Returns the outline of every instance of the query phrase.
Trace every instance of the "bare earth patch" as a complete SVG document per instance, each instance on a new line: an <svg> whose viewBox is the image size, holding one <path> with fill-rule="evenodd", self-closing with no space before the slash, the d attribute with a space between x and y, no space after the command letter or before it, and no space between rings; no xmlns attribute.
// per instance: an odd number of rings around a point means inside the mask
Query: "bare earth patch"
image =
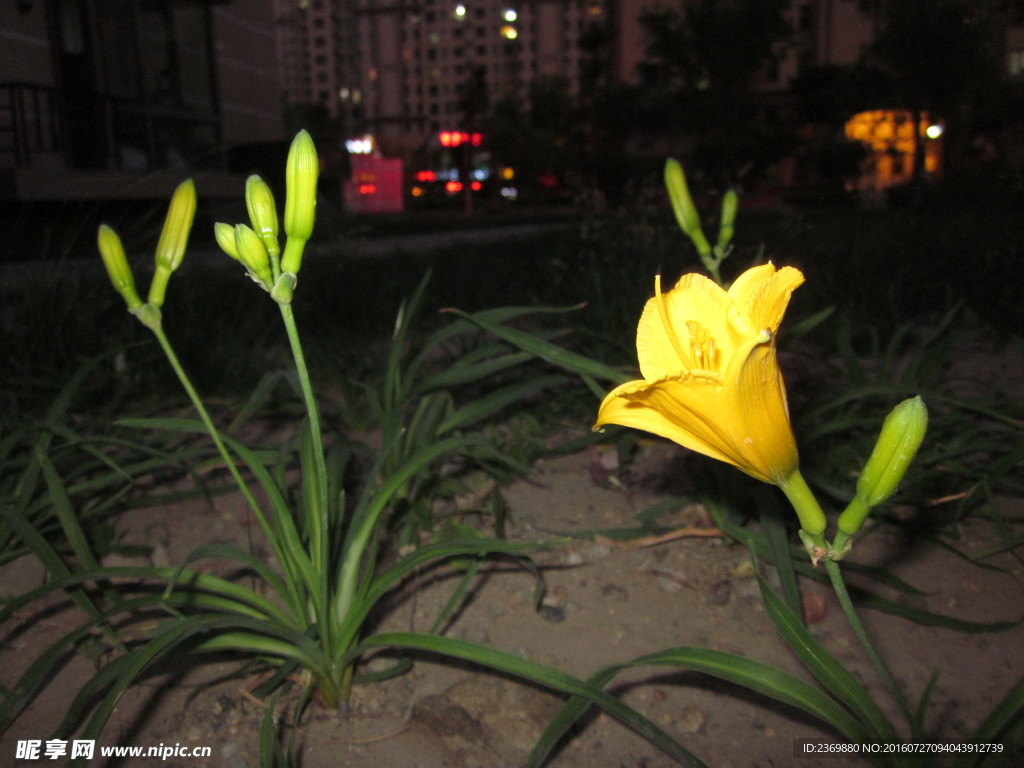
<svg viewBox="0 0 1024 768"><path fill-rule="evenodd" d="M490 564L446 634L493 646L585 677L604 665L682 644L731 651L808 677L767 620L747 551L715 536L674 538L642 548L579 539L535 553L548 587L542 609L534 609L534 577L508 560ZM501 768L521 765L561 702L559 697L516 680L435 658L417 658L410 673L383 683L357 687L347 711L328 711L313 705L298 735L304 767ZM170 768L203 765L237 768L257 765L257 735L265 704L251 693L259 681L248 675L229 677L240 668L232 658L199 659L174 658L124 695L98 744L211 746L212 758L169 758L159 763ZM699 674L669 669L637 670L615 681L612 691L645 714L710 766L721 768L817 764L793 757L793 739L831 735L799 712ZM968 735L1021 675L1024 627L977 635L924 626L866 609L862 617L911 701L916 702L936 669L941 671L927 724L937 739L951 741ZM1014 558L996 557L981 568L932 543L900 541L885 529L856 543L854 561L884 566L928 594L912 602L929 610L976 622L1018 621L1024 613L1024 570ZM539 462L533 475L505 490L511 511L511 537L542 542L563 531L632 526L634 514L660 499L643 491L625 492L595 484L592 453ZM119 520L126 542L150 545L156 564L179 563L195 546L215 540L245 544L256 532L239 500L220 496L211 507L199 502L129 513ZM592 711L548 764L556 768L675 765L672 760L606 715ZM24 611L2 631L0 683L9 687L42 649L79 621L73 609L58 600ZM818 584L803 584L813 634L897 716L830 592ZM47 739L76 691L94 669L90 659L77 655L0 742L0 765L13 765L17 739ZM456 575L438 568L393 601L380 629L426 631L450 594ZM0 570L3 594L14 594L41 582L43 572L26 558ZM984 521L973 521L965 530L959 548L977 552L996 540ZM655 474L670 466L677 449L659 444L646 448L642 471ZM707 528L705 510L695 505L677 512L670 523L681 528ZM95 768L148 764L155 760L104 761L98 757L87 764ZM829 759L830 768L865 764L854 760ZM384 658L369 661L369 666L387 666ZM215 573L224 563L204 565Z"/></svg>

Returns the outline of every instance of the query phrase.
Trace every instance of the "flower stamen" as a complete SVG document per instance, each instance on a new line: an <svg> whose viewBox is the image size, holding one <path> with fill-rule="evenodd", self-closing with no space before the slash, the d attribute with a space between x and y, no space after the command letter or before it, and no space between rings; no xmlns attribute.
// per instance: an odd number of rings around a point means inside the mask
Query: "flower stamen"
<svg viewBox="0 0 1024 768"><path fill-rule="evenodd" d="M688 368L688 358L684 349L678 337L673 330L670 317L664 296L661 290L660 274L655 276L655 293L659 317L666 335L679 358L681 363Z"/></svg>
<svg viewBox="0 0 1024 768"><path fill-rule="evenodd" d="M711 371L715 370L716 347L712 335L699 322L692 320L685 322L690 335L690 345L695 368Z"/></svg>

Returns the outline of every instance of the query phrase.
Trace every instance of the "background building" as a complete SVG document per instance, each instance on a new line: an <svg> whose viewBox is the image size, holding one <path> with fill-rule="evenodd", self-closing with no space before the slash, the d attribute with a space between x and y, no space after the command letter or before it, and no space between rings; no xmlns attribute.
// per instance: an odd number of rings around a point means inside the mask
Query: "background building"
<svg viewBox="0 0 1024 768"><path fill-rule="evenodd" d="M808 72L856 67L879 39L883 8L917 8L906 0L870 5L857 0L791 0L786 7L786 33L773 39L773 52L733 81L707 88L679 66L661 95L662 123L635 118L658 99L624 101L652 83L641 76L641 64L650 68L651 29L641 19L650 10L761 8L750 0L360 0L13 0L0 4L0 197L31 199L150 194L160 169L217 167L227 146L283 140L287 130L309 126L335 172L344 175L344 160L337 161L344 139L371 134L385 154L409 156L445 131L486 131L498 105L515 102L531 134L506 121L505 152L521 164L527 151L542 142L555 160L572 147L581 155L636 154L637 147L661 153L680 137L720 137L720 154L760 124L763 134L796 133L807 116L797 114L799 99L832 90L845 122L859 111L903 109L942 120L964 99L986 102L961 63L969 57L962 28L931 46L922 35L914 55L934 56L947 65L948 76L912 78L913 71L894 71L891 95L857 102L850 86L839 78L794 88ZM977 6L1008 9L1003 42L994 54L1005 79L1024 83L1024 26L1016 4L989 2ZM987 115L995 153L1022 155L1018 126L1003 115ZM720 54L706 69L716 75L744 45L727 33L708 48ZM740 168L750 147L740 148L719 163ZM723 117L713 126L699 116L714 114Z"/></svg>
<svg viewBox="0 0 1024 768"><path fill-rule="evenodd" d="M459 129L464 118L509 94L527 100L530 82L539 77L564 77L572 88L579 84L581 55L579 43L589 24L606 22L607 0L425 0L403 2L387 0L278 0L280 50L289 52L305 45L306 58L284 56L288 98L296 100L307 98L324 107L350 135L370 132L383 142L417 140L445 129Z"/></svg>
<svg viewBox="0 0 1024 768"><path fill-rule="evenodd" d="M236 0L214 3L203 0L77 0L22 0L0 4L0 34L5 54L0 60L0 197L23 199L102 198L164 196L181 174L160 174L162 169L212 169L199 183L203 194L219 194L217 169L222 167L224 145L284 138L274 28L270 0Z"/></svg>

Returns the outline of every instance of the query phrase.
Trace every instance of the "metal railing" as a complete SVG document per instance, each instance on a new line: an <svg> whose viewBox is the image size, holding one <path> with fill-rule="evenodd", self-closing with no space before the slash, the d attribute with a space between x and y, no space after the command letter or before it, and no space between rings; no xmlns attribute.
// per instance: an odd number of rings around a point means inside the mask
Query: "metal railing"
<svg viewBox="0 0 1024 768"><path fill-rule="evenodd" d="M50 86L43 86L21 82L0 82L0 155L13 157L13 166L19 168L30 167L33 154L41 152L56 152L61 150L61 129L60 114L57 104L58 89Z"/></svg>
<svg viewBox="0 0 1024 768"><path fill-rule="evenodd" d="M0 167L31 168L35 157L42 153L59 153L66 168L86 167L113 170L152 170L192 160L215 149L221 141L220 121L218 115L179 108L161 106L97 95L87 131L93 134L89 159L81 157L81 135L77 141L64 130L69 121L64 113L65 101L59 88L22 82L0 82Z"/></svg>

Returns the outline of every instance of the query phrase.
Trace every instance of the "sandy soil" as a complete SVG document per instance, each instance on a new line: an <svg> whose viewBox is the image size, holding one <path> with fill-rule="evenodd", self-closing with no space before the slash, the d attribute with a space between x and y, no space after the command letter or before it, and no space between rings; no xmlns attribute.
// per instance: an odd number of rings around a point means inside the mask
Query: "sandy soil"
<svg viewBox="0 0 1024 768"><path fill-rule="evenodd" d="M548 587L543 609L533 609L533 577L507 563L490 566L446 634L500 648L584 677L603 665L678 645L692 645L736 652L807 677L764 613L749 557L744 549L714 536L676 539L641 548L580 539L536 554ZM299 735L303 767L501 768L520 765L560 703L559 697L516 681L465 666L422 659L402 678L357 688L348 711L312 710ZM124 694L99 744L211 746L211 759L167 758L162 766L257 766L257 732L265 704L252 696L253 678L221 679L239 668L230 658L193 663L179 657ZM793 738L832 736L802 714L735 687L692 673L654 668L620 678L612 690L657 723L711 767L817 765L817 760L793 758ZM927 723L934 738L956 741L972 730L1024 672L1024 625L998 633L969 634L922 626L882 613L863 611L864 621L912 702L916 702L935 670L941 670ZM600 483L599 456L590 452L540 462L531 476L505 489L511 512L511 535L518 540L545 540L555 531L631 526L634 514L659 500L652 481L674 464L680 448L659 444L645 448L629 492ZM884 565L928 593L913 604L971 621L1017 621L1024 612L1024 570L1013 558L993 558L980 568L931 543L902 541L885 529L857 543L854 560ZM236 498L219 497L212 507L199 503L131 512L119 521L126 542L148 544L156 564L178 563L196 545L210 541L246 542L252 524ZM554 768L676 765L672 760L607 716L596 713L587 718L549 763ZM0 657L0 683L9 687L38 651L73 624L72 608L56 603L24 611L4 629ZM820 584L802 586L813 633L893 713L888 697L847 626L833 596ZM0 742L0 765L40 763L14 761L17 739L45 739L81 682L93 669L91 660L78 655ZM382 619L382 628L425 630L448 597L454 580L434 571L430 582L400 596ZM0 572L3 593L11 594L41 581L41 571L25 558ZM965 531L959 547L975 552L995 540L984 522L975 521ZM706 511L695 505L679 510L669 522L680 527L709 527ZM147 764L154 759L116 762L95 758L90 767ZM838 758L825 761L832 768L865 763Z"/></svg>

